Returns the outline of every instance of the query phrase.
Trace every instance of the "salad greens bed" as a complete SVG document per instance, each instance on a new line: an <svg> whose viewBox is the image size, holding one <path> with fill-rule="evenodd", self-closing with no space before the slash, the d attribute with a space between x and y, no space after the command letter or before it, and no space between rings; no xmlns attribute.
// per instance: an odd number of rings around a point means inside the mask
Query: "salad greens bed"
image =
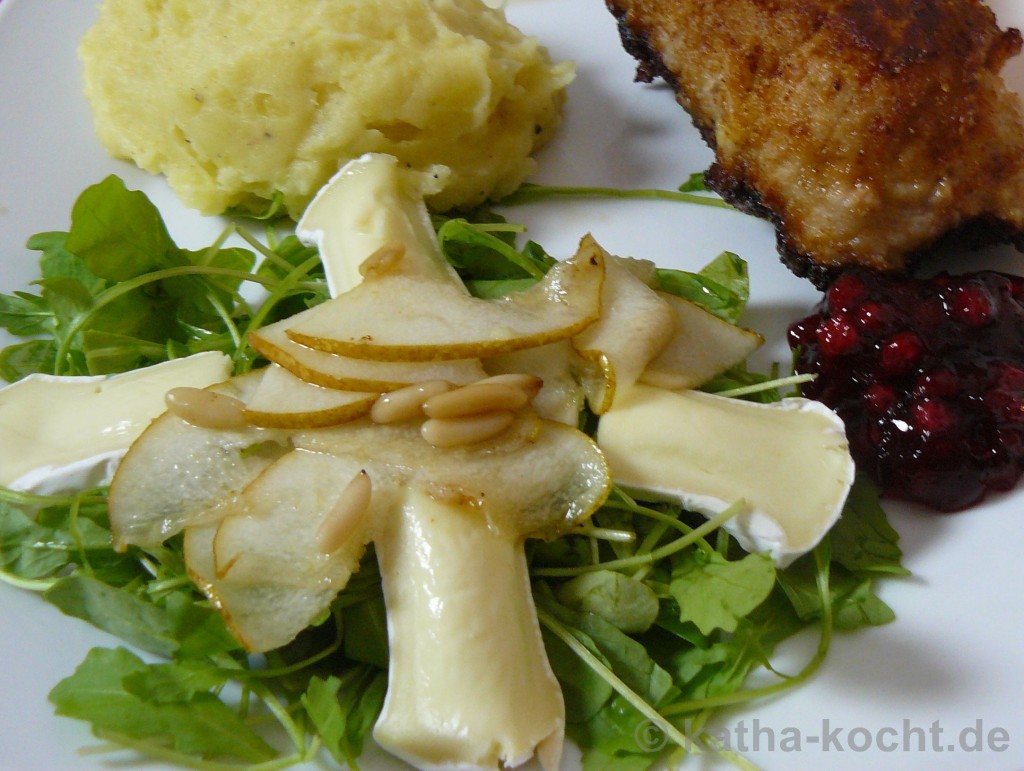
<svg viewBox="0 0 1024 771"><path fill-rule="evenodd" d="M894 612L874 593L877 579L905 574L897 539L869 482L858 478L837 526L815 550L782 571L767 557L746 554L720 526L729 513L709 521L669 504L637 501L617 488L581 534L527 543L533 590L549 658L565 695L569 736L582 748L584 769L643 769L686 753L719 752L740 767L749 765L718 742L708 721L722 710L805 682L825 659L833 632L889 622ZM39 594L62 611L111 633L131 647L97 648L49 694L57 713L88 721L100 740L189 767L277 769L304 762L324 749L339 762L355 766L385 698L388 651L385 609L373 550L324 618L282 648L258 657L247 655L185 573L180 536L155 549L112 551L104 489L47 497L0 488L0 579ZM263 363L245 341L247 332L328 299L317 252L268 222L263 240L234 225L211 247L193 252L175 245L153 203L112 176L84 191L72 211L70 230L35 234L27 245L41 253L39 293L0 294L0 326L29 339L0 351L0 375L12 382L32 372L72 375L120 372L201 351L219 350L231 355L238 373ZM521 229L486 209L435 220L443 252L477 296L497 296L536 282L554 261L537 244L515 245ZM726 252L698 273L659 269L660 288L686 297L735 323L748 297L746 265ZM794 381L737 368L707 386L708 390L772 402ZM799 672L780 672L770 662L777 644L805 630L817 635L817 649ZM231 233L243 237L252 249L223 246ZM258 302L246 298L245 287L262 286ZM593 429L593 415L580 422Z"/></svg>

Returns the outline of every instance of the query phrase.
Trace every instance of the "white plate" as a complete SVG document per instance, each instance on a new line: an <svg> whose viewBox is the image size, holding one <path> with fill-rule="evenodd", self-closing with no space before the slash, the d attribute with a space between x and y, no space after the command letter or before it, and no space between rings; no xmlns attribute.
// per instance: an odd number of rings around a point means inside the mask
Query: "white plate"
<svg viewBox="0 0 1024 771"><path fill-rule="evenodd" d="M1019 654L1024 626L1024 563L1021 559L1023 489L961 514L938 516L893 503L887 507L901 536L911 579L889 582L882 593L899 617L891 626L838 636L824 668L807 686L725 717L720 724L747 758L767 769L1024 769L1024 658ZM37 231L66 229L71 206L80 191L112 171L151 196L163 210L173 235L186 246L207 245L222 226L182 208L161 180L109 159L96 141L81 90L75 43L95 16L95 4L84 0L1 0L0 7L0 261L0 289L25 289L36 274L36 254L22 248L27 237ZM712 159L667 88L632 84L634 63L621 49L613 21L599 0L511 0L508 17L525 31L538 35L556 58L576 60L579 74L571 89L566 123L555 143L542 153L538 182L673 188ZM519 208L511 216L530 225L530 235L559 257L569 255L582 233L589 231L611 252L649 258L665 266L698 268L725 248L750 261L753 299L747 321L770 338L764 360L789 360L782 336L787 323L807 311L818 297L811 287L780 266L769 225L740 214L670 203L565 201ZM65 618L37 597L2 584L0 592L0 764L2 770L125 768L138 762L129 755L81 754L80 748L97 744L83 723L53 716L45 695L59 679L71 673L91 646L117 643L82 622ZM1003 25L1024 26L1024 7L1019 0L992 0ZM1008 249L994 249L972 262L1011 269L1021 258ZM797 666L810 640L799 640L784 651L783 665ZM1024 60L1010 63L1006 76L1017 91L1024 91Z"/></svg>

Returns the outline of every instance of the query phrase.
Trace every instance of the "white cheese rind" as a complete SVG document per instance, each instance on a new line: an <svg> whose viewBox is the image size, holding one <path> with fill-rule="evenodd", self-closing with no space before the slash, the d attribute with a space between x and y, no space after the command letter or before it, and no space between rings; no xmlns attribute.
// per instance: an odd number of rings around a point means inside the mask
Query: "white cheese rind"
<svg viewBox="0 0 1024 771"><path fill-rule="evenodd" d="M164 396L169 389L178 386L203 387L224 380L231 374L231 359L220 352L206 352L118 375L89 377L70 377L33 374L0 390L0 434L5 438L0 447L0 484L14 489L53 493L109 483L118 462L138 435L158 416L165 411Z"/></svg>
<svg viewBox="0 0 1024 771"><path fill-rule="evenodd" d="M598 438L617 484L679 501L687 508L712 517L742 498L749 507L725 525L746 550L770 554L782 566L814 547L838 518L855 475L842 420L818 402L797 398L767 405L719 397L695 391L671 391L638 384L600 420Z"/></svg>

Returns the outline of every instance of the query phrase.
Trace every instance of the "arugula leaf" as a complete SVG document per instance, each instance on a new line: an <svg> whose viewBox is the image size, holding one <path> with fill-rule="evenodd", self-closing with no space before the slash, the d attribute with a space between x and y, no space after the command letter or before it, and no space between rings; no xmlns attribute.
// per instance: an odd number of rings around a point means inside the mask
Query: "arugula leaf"
<svg viewBox="0 0 1024 771"><path fill-rule="evenodd" d="M899 546L899 536L889 523L881 506L879 487L862 475L857 477L844 506L842 515L830 532L833 559L850 571L907 576L908 572L901 564L902 552Z"/></svg>
<svg viewBox="0 0 1024 771"><path fill-rule="evenodd" d="M87 566L92 573L114 581L132 572L130 557L114 553L111 548L111 538L106 519L106 505L98 500L98 493L88 491L78 495L32 498L43 506L30 516L26 507L18 505L19 494L0 489L0 576L14 582L38 582L39 587L49 587L55 580L54 575Z"/></svg>
<svg viewBox="0 0 1024 771"><path fill-rule="evenodd" d="M581 660L579 656L562 641L544 627L542 634L549 663L558 680L561 687L566 707L566 720L571 732L573 724L584 724L591 720L606 704L614 694L613 688L607 681ZM579 642L604 664L610 666L593 641L587 636L577 633Z"/></svg>
<svg viewBox="0 0 1024 771"><path fill-rule="evenodd" d="M239 373L251 367L257 356L246 344L246 333L257 326L293 314L327 298L319 257L292 236L266 246L234 226L228 229L212 246L192 251L175 245L157 209L142 192L128 190L120 179L113 175L83 191L73 208L69 232L43 232L28 239L27 246L40 252L40 294L21 292L0 296L0 325L16 335L49 335L51 340L28 342L0 353L0 374L13 381L33 372L57 374L107 374L136 368L200 351L220 350L233 356ZM244 237L262 257L260 268L256 270L257 254L245 248L220 246L231 232ZM267 295L256 311L242 291L249 282L262 286Z"/></svg>
<svg viewBox="0 0 1024 771"><path fill-rule="evenodd" d="M660 289L698 304L726 321L737 323L749 298L749 280L746 262L732 252L724 252L697 273L671 269L657 268L655 273Z"/></svg>
<svg viewBox="0 0 1024 771"><path fill-rule="evenodd" d="M752 611L766 599L775 583L775 568L771 558L751 553L738 561L729 561L719 553L695 550L683 554L674 561L669 591L679 605L681 621L692 621L703 634L708 634L716 628L729 632L735 631L740 619Z"/></svg>
<svg viewBox="0 0 1024 771"><path fill-rule="evenodd" d="M357 760L382 708L387 685L386 672L374 667L364 665L349 670L340 677L336 676L311 678L307 689L301 698L301 703L315 726L324 746L338 763L358 769Z"/></svg>
<svg viewBox="0 0 1024 771"><path fill-rule="evenodd" d="M873 578L858 575L834 564L830 574L830 585L832 600L831 611L835 628L849 630L865 626L889 623L896 615L873 591ZM807 560L800 559L779 575L779 583L800 618L807 620L819 618L824 614L819 595L816 590L813 569Z"/></svg>
<svg viewBox="0 0 1024 771"><path fill-rule="evenodd" d="M388 668L389 650L387 632L387 616L383 596L378 594L361 602L352 604L343 610L343 620L345 629L344 650L347 657L354 661L367 663L382 669Z"/></svg>
<svg viewBox="0 0 1024 771"><path fill-rule="evenodd" d="M677 188L682 192L709 192L706 182L705 172L697 172L690 175L686 181Z"/></svg>
<svg viewBox="0 0 1024 771"><path fill-rule="evenodd" d="M123 648L112 649L94 648L72 675L59 683L48 695L58 714L89 721L97 733L154 741L186 754L209 758L232 758L252 763L269 760L277 755L276 751L223 702L209 691L183 686L190 681L194 687L197 670L195 663L163 665L153 676L141 659Z"/></svg>
<svg viewBox="0 0 1024 771"><path fill-rule="evenodd" d="M87 575L75 575L60 580L44 594L45 598L66 614L85 620L136 647L160 655L170 657L178 650L178 642L174 638L166 614L161 609L130 592L109 585Z"/></svg>
<svg viewBox="0 0 1024 771"><path fill-rule="evenodd" d="M631 688L652 703L658 702L671 688L672 683L670 675L652 659L641 644L595 613L575 611L557 602L548 587L540 584L535 591L535 597L539 605L555 617L589 648L598 651L613 673Z"/></svg>
<svg viewBox="0 0 1024 771"><path fill-rule="evenodd" d="M181 662L152 664L124 676L122 684L126 692L141 699L160 704L187 701L203 692L215 690L225 686L230 676L228 672L210 663L196 659L190 659Z"/></svg>
<svg viewBox="0 0 1024 771"><path fill-rule="evenodd" d="M7 328L13 335L32 335L50 332L53 327L53 314L47 303L42 297L24 292L16 292L12 295L0 295L0 326Z"/></svg>
<svg viewBox="0 0 1024 771"><path fill-rule="evenodd" d="M503 222L484 223L471 223L463 218L453 218L443 222L436 232L442 253L462 277L478 281L487 280L530 279L534 282L542 278L555 261L537 245L531 242L521 251L515 247L515 235L523 230L520 226L509 226Z"/></svg>
<svg viewBox="0 0 1024 771"><path fill-rule="evenodd" d="M658 616L659 602L656 593L646 584L618 572L602 570L582 574L562 584L557 590L557 596L560 602L577 610L596 614L626 633L639 633L648 630Z"/></svg>
<svg viewBox="0 0 1024 771"><path fill-rule="evenodd" d="M176 264L177 248L170 236L156 207L142 191L129 191L119 177L112 175L86 189L77 199L72 209L70 230L64 245L65 249L81 258L90 272L101 279L114 282L126 280L156 269Z"/></svg>

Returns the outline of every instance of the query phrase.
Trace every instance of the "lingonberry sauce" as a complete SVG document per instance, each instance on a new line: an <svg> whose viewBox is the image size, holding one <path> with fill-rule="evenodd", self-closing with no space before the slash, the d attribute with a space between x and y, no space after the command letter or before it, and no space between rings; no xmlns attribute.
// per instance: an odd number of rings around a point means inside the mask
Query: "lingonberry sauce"
<svg viewBox="0 0 1024 771"><path fill-rule="evenodd" d="M870 474L888 495L918 501L942 511L955 511L979 502L989 491L1004 491L1015 485L1024 469L1024 278L988 271L959 276L944 274L928 279L890 277L861 269L842 274L828 289L814 313L790 325L789 343L796 353L796 371L818 376L804 387L804 394L833 408L845 420L852 453L860 469Z"/></svg>

